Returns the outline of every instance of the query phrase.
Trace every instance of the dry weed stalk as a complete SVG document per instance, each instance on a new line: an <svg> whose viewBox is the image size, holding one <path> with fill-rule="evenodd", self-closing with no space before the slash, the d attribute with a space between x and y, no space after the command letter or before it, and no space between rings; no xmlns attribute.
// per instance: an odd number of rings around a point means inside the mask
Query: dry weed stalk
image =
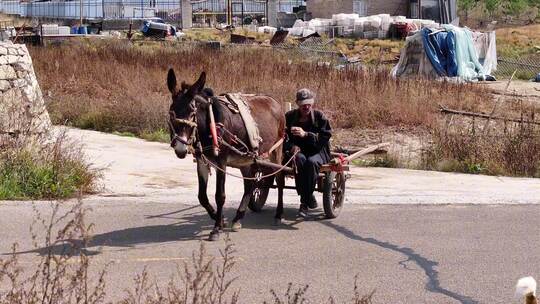
<svg viewBox="0 0 540 304"><path fill-rule="evenodd" d="M236 277L230 278L230 275L236 262L234 255L235 251L230 239L227 239L224 250L219 250L223 261L217 265L215 259L208 257L204 243L200 243L199 251L193 252L190 265L185 262L181 265L177 265L177 272L176 276L172 277L163 292L157 283L151 283L148 273L146 269L139 275L135 279L135 287L133 291L128 290L126 298L119 303L126 304L160 303L181 304L231 304L238 303L239 295L239 291L231 291L232 284L236 281Z"/></svg>
<svg viewBox="0 0 540 304"><path fill-rule="evenodd" d="M0 304L24 303L29 304L94 304L111 303L106 297L106 268L97 273L97 278L92 275L90 259L85 253L91 239L90 232L94 225L86 223L86 213L90 210L84 207L81 200L65 211L60 211L67 203L51 205L51 216L47 218L34 206L35 219L30 228L33 246L37 249L46 249L45 253L31 271L22 267L19 262L19 255L26 252L18 252L17 246L13 245L12 254L8 259L0 259ZM202 241L198 251L193 252L191 261L178 265L175 274L164 287L152 280L146 268L134 278L134 286L132 290L126 290L126 297L116 303L123 304L235 304L240 302L240 290L234 290L233 284L238 280L232 274L237 261L235 257L236 250L230 239L226 238L225 246L220 252L221 262L209 256ZM282 298L274 289L271 293L275 304L291 304L312 303L306 295L308 285L294 289L291 282ZM353 299L351 303L360 304L370 304L373 293L363 296L359 293L358 278L355 278ZM38 236L37 231L44 231L43 241ZM335 303L332 297L328 303Z"/></svg>
<svg viewBox="0 0 540 304"><path fill-rule="evenodd" d="M540 177L540 126L530 123L510 122L502 121L492 122L493 126L490 133L485 132L482 126L486 126L483 120L479 122L475 119L453 118L452 123L441 125L432 131L432 143L424 155L424 167L438 170L501 175ZM535 108L522 109L522 120L534 121Z"/></svg>
<svg viewBox="0 0 540 304"><path fill-rule="evenodd" d="M86 245L89 239L89 231L92 226L85 223L85 216L86 210L80 201L64 213L60 213L60 204L56 203L52 208L52 214L49 220L45 219L36 209L36 219L31 228L32 239L35 247L39 249L34 225L40 225L39 229L45 230L44 244L48 250L45 256L39 261L35 271L27 277L18 260L17 246L13 245L13 252L10 258L6 260L0 260L0 283L4 283L5 279L9 280L7 291L0 292L0 303L26 303L30 304L45 303L53 304L72 303L98 304L104 302L105 276L106 270L100 272L97 282L93 283L87 274L90 266L88 258L81 249ZM62 247L60 252L53 252L54 248ZM78 255L77 262L72 264L73 257ZM58 226L62 227L56 231L56 237L52 234Z"/></svg>
<svg viewBox="0 0 540 304"><path fill-rule="evenodd" d="M273 289L270 291L273 298L272 302L264 302L264 304L307 304L312 303L307 296L307 292L309 288L309 285L299 286L301 287L294 288L292 283L289 283L284 295L282 296L280 295ZM354 285L353 296L350 302L346 303L359 304L372 304L372 300L375 290L370 293L366 295L360 293L360 288L358 285L358 275L356 275L354 279ZM328 300L327 304L336 304L337 302L332 295Z"/></svg>
<svg viewBox="0 0 540 304"><path fill-rule="evenodd" d="M55 122L66 122L82 127L108 131L114 130L138 133L166 128L166 112L171 100L165 84L166 69L173 66L178 72L178 78L191 83L203 69L208 74L207 84L217 92L244 92L268 94L282 102L293 101L296 90L302 87L312 88L318 95L318 106L324 109L332 118L334 127L433 126L437 116L437 103L468 110L482 110L483 100L489 100L489 94L482 88L429 81L424 79L396 80L391 78L387 70L351 69L339 70L312 62L286 58L283 53L267 49L235 48L219 51L181 46L140 46L126 45L119 42L92 42L49 48L37 48L31 49L35 69L48 101L51 114Z"/></svg>

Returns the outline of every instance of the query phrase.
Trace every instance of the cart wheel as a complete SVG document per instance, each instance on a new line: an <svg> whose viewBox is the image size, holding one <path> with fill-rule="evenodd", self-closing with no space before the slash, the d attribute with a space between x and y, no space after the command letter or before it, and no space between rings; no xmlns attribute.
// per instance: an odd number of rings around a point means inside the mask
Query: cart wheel
<svg viewBox="0 0 540 304"><path fill-rule="evenodd" d="M249 209L255 212L260 212L264 206L266 202L268 196L269 190L268 183L273 183L273 178L268 178L257 182L252 191L252 194L248 205ZM263 173L259 171L255 175L255 177L260 177Z"/></svg>
<svg viewBox="0 0 540 304"><path fill-rule="evenodd" d="M328 219L336 218L339 214L342 208L344 200L345 194L345 188L346 180L345 175L341 172L335 172L331 171L325 173L323 184L323 205L325 214Z"/></svg>

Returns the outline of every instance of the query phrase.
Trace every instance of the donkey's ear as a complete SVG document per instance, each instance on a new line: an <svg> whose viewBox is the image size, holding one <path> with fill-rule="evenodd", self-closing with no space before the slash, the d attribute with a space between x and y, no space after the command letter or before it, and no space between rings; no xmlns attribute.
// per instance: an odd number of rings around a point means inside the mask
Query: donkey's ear
<svg viewBox="0 0 540 304"><path fill-rule="evenodd" d="M169 91L173 94L176 94L178 90L177 89L177 82L175 74L173 69L171 67L168 72L167 79L167 83Z"/></svg>
<svg viewBox="0 0 540 304"><path fill-rule="evenodd" d="M203 71L200 75L199 79L192 85L190 91L194 94L199 93L203 90L206 80L206 73L204 72Z"/></svg>

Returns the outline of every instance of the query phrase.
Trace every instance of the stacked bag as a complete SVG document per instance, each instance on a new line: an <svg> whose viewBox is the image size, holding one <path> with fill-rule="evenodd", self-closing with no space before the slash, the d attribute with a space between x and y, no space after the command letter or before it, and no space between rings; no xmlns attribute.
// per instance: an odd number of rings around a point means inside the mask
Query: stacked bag
<svg viewBox="0 0 540 304"><path fill-rule="evenodd" d="M436 28L440 25L431 20L413 19L408 19L403 16L391 16L388 14L382 14L371 16L361 17L357 14L334 14L331 19L316 18L306 22L299 20L295 22L292 28L288 29L290 34L294 36L300 36L304 37L314 33L325 34L331 37L352 37L370 39L376 38L383 39L389 37L392 26L398 24L402 25L410 31L416 31L426 27L431 28Z"/></svg>

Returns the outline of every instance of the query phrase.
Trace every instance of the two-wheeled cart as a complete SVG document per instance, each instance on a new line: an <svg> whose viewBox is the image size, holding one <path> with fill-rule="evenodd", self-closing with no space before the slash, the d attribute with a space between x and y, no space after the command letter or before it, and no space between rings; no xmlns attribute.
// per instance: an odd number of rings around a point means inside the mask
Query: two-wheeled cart
<svg viewBox="0 0 540 304"><path fill-rule="evenodd" d="M332 219L338 216L343 206L345 200L346 182L349 177L349 163L355 159L367 154L374 153L380 153L384 151L383 148L387 147L390 143L382 143L359 151L349 155L342 153L332 153L332 159L329 163L322 165L317 182L316 191L321 192L323 197L323 207L326 218ZM249 204L251 210L256 212L261 211L266 201L270 188L277 188L273 178L269 179L262 179L255 184ZM261 168L267 168L282 169L287 177L294 177L294 169L290 167L283 168L276 164L267 161L257 160L257 165ZM289 186L285 185L283 189L292 189L296 190L296 186ZM261 171L256 173L255 177L264 175Z"/></svg>

